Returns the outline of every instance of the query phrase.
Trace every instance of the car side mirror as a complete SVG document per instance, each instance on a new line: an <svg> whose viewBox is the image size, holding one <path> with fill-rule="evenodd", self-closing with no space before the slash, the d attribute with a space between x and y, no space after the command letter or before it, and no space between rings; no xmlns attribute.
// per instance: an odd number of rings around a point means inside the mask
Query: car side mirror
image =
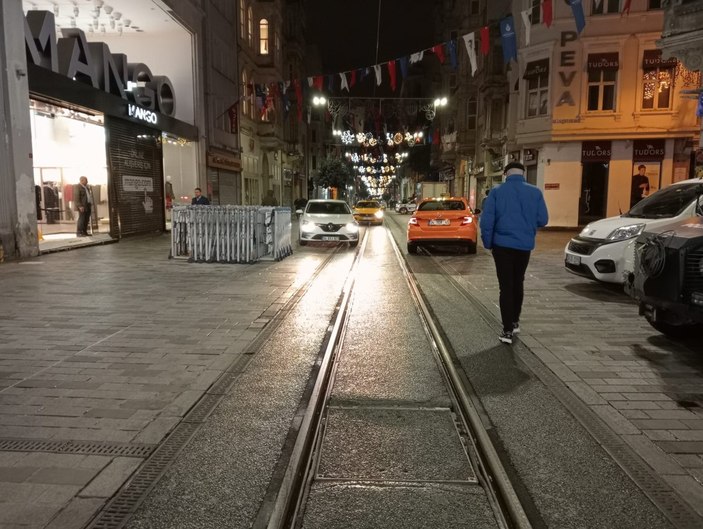
<svg viewBox="0 0 703 529"><path fill-rule="evenodd" d="M297 209L296 212L297 215L301 215L303 214L303 210L301 209Z"/></svg>

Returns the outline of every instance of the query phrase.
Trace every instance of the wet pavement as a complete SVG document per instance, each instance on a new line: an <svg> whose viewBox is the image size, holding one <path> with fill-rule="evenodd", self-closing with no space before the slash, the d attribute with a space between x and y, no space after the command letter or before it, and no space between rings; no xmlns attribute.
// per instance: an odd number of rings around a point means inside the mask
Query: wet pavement
<svg viewBox="0 0 703 529"><path fill-rule="evenodd" d="M138 476L146 458L184 424L194 425L185 446L130 523L130 527L222 527L247 527L258 513L272 474L276 473L303 392L350 265L352 252L327 246L299 248L283 261L241 265L194 264L168 259L169 238L159 236L53 254L0 266L0 528L83 527L129 479ZM667 527L668 522L633 482L648 475L627 473L627 462L645 464L663 484L658 493L682 500L703 519L703 404L700 392L703 357L695 345L683 346L660 336L640 317L631 301L619 291L570 275L561 267L561 253L569 233L545 232L530 265L521 343L512 348L497 344L497 284L490 255L480 248L478 256L440 255L436 260L453 270L454 284L443 279L431 257L411 255L409 259L476 391L490 432L513 467L514 476L535 519L550 527ZM433 392L432 373L413 360L401 365L415 376L400 376L393 368L394 352L412 348L414 327L401 325L409 300L387 262L391 256L378 249L378 275L364 274L364 280L383 304L355 302L354 317L378 334L352 333L335 385L333 418L342 429L355 419L348 405L397 404L409 400L442 407L443 391ZM375 502L403 505L417 493L411 487L379 488L320 481L310 508L308 527L350 526ZM462 487L448 485L425 494L409 512L462 512ZM220 405L198 419L184 419L205 396ZM347 506L327 526L318 520L341 497ZM390 215L387 221L403 249L402 230L407 217ZM331 478L345 474L343 460L322 468ZM472 296L483 310L461 300L457 286ZM612 450L613 438L627 445L628 452ZM602 429L595 428L584 413L597 417ZM394 511L389 508L384 526L392 526ZM229 382L207 395L225 376ZM408 423L399 416L398 433ZM362 527L379 527L373 519Z"/></svg>

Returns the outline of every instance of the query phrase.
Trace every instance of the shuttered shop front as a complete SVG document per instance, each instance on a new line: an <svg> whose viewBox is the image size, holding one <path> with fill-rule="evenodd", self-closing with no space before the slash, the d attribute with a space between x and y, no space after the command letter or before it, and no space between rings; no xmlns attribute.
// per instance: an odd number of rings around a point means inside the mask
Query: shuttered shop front
<svg viewBox="0 0 703 529"><path fill-rule="evenodd" d="M106 126L110 172L110 182L111 236L118 237L163 231L165 227L164 210L164 198L162 137L160 131L138 125L118 118L106 118Z"/></svg>

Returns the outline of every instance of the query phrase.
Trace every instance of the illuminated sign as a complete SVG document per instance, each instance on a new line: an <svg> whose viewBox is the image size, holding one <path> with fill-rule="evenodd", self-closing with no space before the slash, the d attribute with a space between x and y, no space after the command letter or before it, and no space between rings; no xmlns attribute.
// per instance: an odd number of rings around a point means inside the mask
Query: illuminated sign
<svg viewBox="0 0 703 529"><path fill-rule="evenodd" d="M52 71L130 101L152 113L159 112L168 116L174 116L176 110L174 89L168 77L153 74L146 64L129 62L125 54L111 53L107 44L100 42L88 42L83 31L76 28L61 28L61 38L57 39L54 13L47 11L28 11L25 20L25 38L27 62ZM138 118L151 123L151 116L146 116L150 119Z"/></svg>
<svg viewBox="0 0 703 529"><path fill-rule="evenodd" d="M147 109L139 107L133 104L128 104L128 116L156 125L158 121L157 114Z"/></svg>

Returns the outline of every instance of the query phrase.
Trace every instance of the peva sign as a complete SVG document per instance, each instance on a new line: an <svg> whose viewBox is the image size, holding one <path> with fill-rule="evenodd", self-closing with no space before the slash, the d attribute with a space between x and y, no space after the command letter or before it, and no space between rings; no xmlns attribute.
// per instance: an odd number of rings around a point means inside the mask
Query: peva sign
<svg viewBox="0 0 703 529"><path fill-rule="evenodd" d="M61 37L57 39L54 13L47 11L28 11L25 17L25 39L27 59L28 63L44 68L130 101L135 104L128 107L131 116L155 124L156 116L151 116L155 111L170 116L174 116L176 107L175 94L171 81L166 76L154 75L146 64L128 62L126 54L112 53L104 42L87 42L84 31L74 28L61 28ZM132 107L137 105L147 110L141 116L132 115Z"/></svg>

